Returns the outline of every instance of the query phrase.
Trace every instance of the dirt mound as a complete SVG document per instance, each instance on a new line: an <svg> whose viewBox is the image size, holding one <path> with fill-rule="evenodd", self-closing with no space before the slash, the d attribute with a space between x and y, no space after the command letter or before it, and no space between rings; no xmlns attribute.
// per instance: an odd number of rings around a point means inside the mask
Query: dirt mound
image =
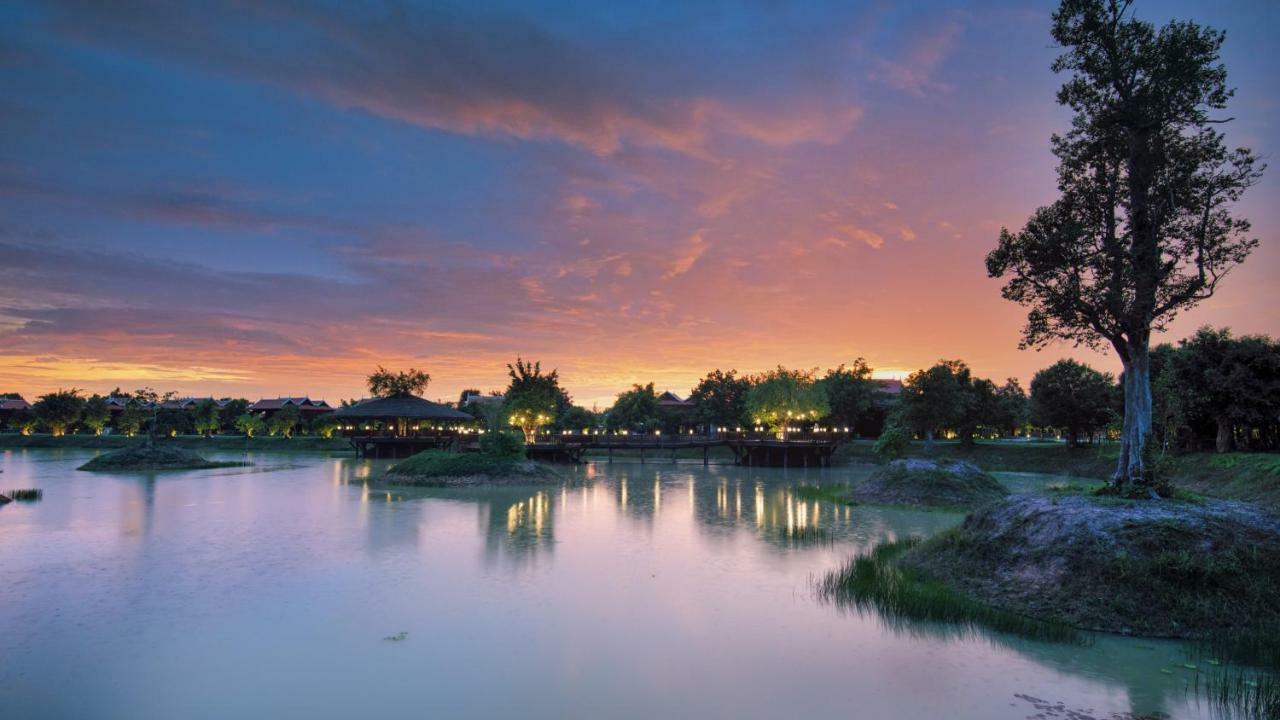
<svg viewBox="0 0 1280 720"><path fill-rule="evenodd" d="M854 501L880 504L970 507L996 501L1009 493L997 480L971 463L960 461L939 461L924 459L906 459L894 461L874 471L870 477L852 490L848 496Z"/></svg>
<svg viewBox="0 0 1280 720"><path fill-rule="evenodd" d="M972 513L961 526L920 545L902 557L903 562L988 604L1039 618L1096 630L1164 637L1205 637L1218 632L1280 626L1280 519L1254 507L1230 501L1124 500L1086 496L1049 497L1021 494Z"/></svg>

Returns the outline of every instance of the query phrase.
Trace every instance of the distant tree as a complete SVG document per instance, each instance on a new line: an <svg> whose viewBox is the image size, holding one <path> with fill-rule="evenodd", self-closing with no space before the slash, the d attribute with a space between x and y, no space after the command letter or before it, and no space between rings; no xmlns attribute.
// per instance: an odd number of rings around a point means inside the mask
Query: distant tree
<svg viewBox="0 0 1280 720"><path fill-rule="evenodd" d="M206 399L199 402L195 407L192 414L192 424L196 433L207 437L211 436L219 430L221 426L220 409L215 401L211 399Z"/></svg>
<svg viewBox="0 0 1280 720"><path fill-rule="evenodd" d="M150 413L135 403L129 403L121 412L116 420L116 430L130 437L137 435L150 418Z"/></svg>
<svg viewBox="0 0 1280 720"><path fill-rule="evenodd" d="M288 439L292 438L294 431L301 419L300 411L296 406L289 404L274 412L267 421L268 432L272 435L280 435Z"/></svg>
<svg viewBox="0 0 1280 720"><path fill-rule="evenodd" d="M8 422L9 426L18 430L21 435L30 435L39 426L40 422L38 418L29 410L18 410L13 413Z"/></svg>
<svg viewBox="0 0 1280 720"><path fill-rule="evenodd" d="M957 428L965 421L972 409L973 399L970 389L971 375L968 366L960 360L944 360L927 369L914 372L904 381L899 401L899 411L902 425L925 436L926 451L932 451L935 432L939 430Z"/></svg>
<svg viewBox="0 0 1280 720"><path fill-rule="evenodd" d="M593 429L598 426L599 419L595 413L581 406L570 405L561 415L557 423L562 429L574 432Z"/></svg>
<svg viewBox="0 0 1280 720"><path fill-rule="evenodd" d="M192 413L180 409L160 408L155 411L152 422L153 436L172 436L193 434L195 428Z"/></svg>
<svg viewBox="0 0 1280 720"><path fill-rule="evenodd" d="M1081 433L1091 434L1106 425L1113 416L1113 404L1115 383L1112 376L1070 359L1063 359L1036 373L1031 383L1030 402L1033 422L1040 426L1062 429L1069 445L1075 447Z"/></svg>
<svg viewBox="0 0 1280 720"><path fill-rule="evenodd" d="M1071 130L1051 140L1058 160L1059 200L1036 211L1019 234L1002 230L998 246L986 259L991 277L1008 277L1003 297L1030 307L1022 345L1040 347L1060 338L1092 347L1111 344L1124 366L1124 416L1120 455L1114 481L1123 492L1154 484L1144 456L1152 422L1149 338L1177 315L1213 295L1220 280L1258 245L1246 220L1233 216L1230 208L1261 175L1262 169L1249 149L1228 150L1210 112L1223 110L1232 94L1219 54L1225 34L1185 21L1174 21L1159 29L1134 17L1129 0L1064 0L1053 16L1052 37L1064 50L1052 67L1071 76L1058 92L1058 101L1075 111Z"/></svg>
<svg viewBox="0 0 1280 720"><path fill-rule="evenodd" d="M568 395L559 385L558 370L553 370L545 374L541 371L540 362L525 363L519 356L515 364L507 364L510 381L505 395L504 410L510 423L521 429L527 442L533 442L539 429L555 422L559 412L571 404Z"/></svg>
<svg viewBox="0 0 1280 720"><path fill-rule="evenodd" d="M93 431L95 435L101 435L110 420L110 410L105 397L95 394L86 401L82 421L84 425Z"/></svg>
<svg viewBox="0 0 1280 720"><path fill-rule="evenodd" d="M235 431L235 421L242 415L246 413L248 408L251 403L246 399L242 398L224 398L225 401L219 410L219 430L226 432Z"/></svg>
<svg viewBox="0 0 1280 720"><path fill-rule="evenodd" d="M1030 414L1029 398L1016 378L1008 378L1005 383L996 392L996 404L993 425L999 429L1002 434L1014 435L1028 423Z"/></svg>
<svg viewBox="0 0 1280 720"><path fill-rule="evenodd" d="M1152 438L1159 448L1162 455L1182 449L1187 428L1189 409L1184 394L1179 386L1179 350L1168 343L1163 343L1151 349L1150 361L1153 405Z"/></svg>
<svg viewBox="0 0 1280 720"><path fill-rule="evenodd" d="M428 373L411 368L407 371L391 372L379 365L377 371L368 376L367 381L370 393L376 397L398 397L420 395L424 392L431 379Z"/></svg>
<svg viewBox="0 0 1280 720"><path fill-rule="evenodd" d="M863 358L857 358L849 366L841 365L837 368L829 370L820 383L827 397L830 408L828 420L832 425L853 427L872 409L879 389L871 379L872 371Z"/></svg>
<svg viewBox="0 0 1280 720"><path fill-rule="evenodd" d="M736 370L724 371L718 369L708 373L693 389L688 399L695 404L694 418L695 422L711 426L735 428L748 424L748 418L746 408L746 396L752 384L749 378L737 374Z"/></svg>
<svg viewBox="0 0 1280 720"><path fill-rule="evenodd" d="M1243 429L1275 424L1280 412L1280 347L1268 337L1260 336L1233 337L1229 329L1215 330L1205 326L1190 338L1181 341L1175 358L1176 376L1176 394L1182 398L1187 413L1204 417L1215 428L1214 447L1221 454L1236 449L1237 437L1248 438Z"/></svg>
<svg viewBox="0 0 1280 720"><path fill-rule="evenodd" d="M70 390L61 390L41 396L32 406L33 413L43 426L54 436L61 436L82 417L85 406L85 400L75 388Z"/></svg>
<svg viewBox="0 0 1280 720"><path fill-rule="evenodd" d="M246 413L239 416L234 422L235 429L243 434L249 439L265 431L265 424L261 417L251 414Z"/></svg>
<svg viewBox="0 0 1280 720"><path fill-rule="evenodd" d="M647 432L659 428L662 420L654 383L651 382L645 385L635 384L631 389L619 394L608 414L608 428L616 430L622 429L639 432Z"/></svg>
<svg viewBox="0 0 1280 720"><path fill-rule="evenodd" d="M827 416L831 410L824 387L816 381L816 370L789 370L779 365L775 370L769 371L755 378L746 398L747 410L754 424L763 425L775 430L798 424L815 422Z"/></svg>
<svg viewBox="0 0 1280 720"><path fill-rule="evenodd" d="M311 432L322 437L327 439L332 437L334 433L339 426L340 422L338 418L334 417L332 413L324 413L317 416L311 421L310 426Z"/></svg>

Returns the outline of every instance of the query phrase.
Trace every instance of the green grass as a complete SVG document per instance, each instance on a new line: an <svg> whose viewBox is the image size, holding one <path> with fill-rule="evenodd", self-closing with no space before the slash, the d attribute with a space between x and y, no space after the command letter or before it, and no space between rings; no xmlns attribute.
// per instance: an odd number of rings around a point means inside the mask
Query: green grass
<svg viewBox="0 0 1280 720"><path fill-rule="evenodd" d="M923 443L914 442L907 457L929 457L937 459L967 460L990 472L1030 472L1104 480L1112 476L1117 460L1118 444L1110 443L1072 448L1057 442L1029 442L1023 443L980 441L971 446L950 441L936 443L932 455L926 455ZM1275 511L1280 511L1280 453L1194 453L1166 456L1161 463L1175 489L1197 494L1256 503ZM874 454L872 442L856 441L842 446L837 455L838 460L856 463L884 463L884 459Z"/></svg>
<svg viewBox="0 0 1280 720"><path fill-rule="evenodd" d="M796 498L807 501L823 501L841 505L857 505L847 497L851 487L847 482L827 485L799 485L791 489Z"/></svg>
<svg viewBox="0 0 1280 720"><path fill-rule="evenodd" d="M1059 642L1086 643L1087 637L1069 625L1042 621L989 606L974 600L912 568L904 567L897 562L901 555L918 544L920 539L910 539L880 545L870 552L854 557L841 569L827 575L818 585L819 596L831 602L863 612L874 611L896 628L915 623L943 623L957 626L963 630L987 629L1034 639Z"/></svg>

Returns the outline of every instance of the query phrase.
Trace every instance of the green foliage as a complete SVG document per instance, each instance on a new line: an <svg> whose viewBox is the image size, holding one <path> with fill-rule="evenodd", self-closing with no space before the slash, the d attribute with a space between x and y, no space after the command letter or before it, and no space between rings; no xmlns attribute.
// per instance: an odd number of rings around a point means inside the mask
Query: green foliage
<svg viewBox="0 0 1280 720"><path fill-rule="evenodd" d="M248 438L251 438L258 434L263 433L266 429L266 425L262 418L256 415L245 413L236 418L234 422L234 428Z"/></svg>
<svg viewBox="0 0 1280 720"><path fill-rule="evenodd" d="M596 428L599 423L599 417L592 411L576 405L569 405L560 415L556 423L559 428L573 432L579 432Z"/></svg>
<svg viewBox="0 0 1280 720"><path fill-rule="evenodd" d="M884 458L895 459L905 456L909 448L912 438L912 432L900 423L896 417L890 417L874 446L875 454Z"/></svg>
<svg viewBox="0 0 1280 720"><path fill-rule="evenodd" d="M280 435L286 438L291 438L295 429L301 420L300 410L295 405L286 405L270 416L266 422L267 431L272 435Z"/></svg>
<svg viewBox="0 0 1280 720"><path fill-rule="evenodd" d="M211 436L218 431L221 425L220 410L216 402L210 399L204 399L193 409L192 424L196 433L206 436Z"/></svg>
<svg viewBox="0 0 1280 720"><path fill-rule="evenodd" d="M523 437L515 433L502 431L492 431L481 434L480 447L482 452L493 457L513 459L525 457L526 447Z"/></svg>
<svg viewBox="0 0 1280 720"><path fill-rule="evenodd" d="M420 395L427 387L431 379L428 373L411 368L407 371L395 372L389 371L379 365L377 371L369 375L367 379L368 387L371 394L376 397L395 397Z"/></svg>
<svg viewBox="0 0 1280 720"><path fill-rule="evenodd" d="M131 437L137 434L146 423L150 414L134 403L129 403L121 412L116 421L116 430Z"/></svg>
<svg viewBox="0 0 1280 720"><path fill-rule="evenodd" d="M654 383L650 382L646 385L636 384L629 390L619 394L607 417L607 425L611 430L627 430L635 432L649 432L660 427L661 417Z"/></svg>
<svg viewBox="0 0 1280 720"><path fill-rule="evenodd" d="M746 405L753 424L764 425L772 429L815 422L830 414L830 405L824 388L816 379L816 371L790 370L780 366L756 378L746 397Z"/></svg>
<svg viewBox="0 0 1280 720"><path fill-rule="evenodd" d="M946 623L965 633L980 628L1010 633L1037 640L1083 644L1086 637L1069 625L1039 621L1022 615L997 609L976 601L898 562L900 557L920 543L919 538L879 544L873 551L855 557L843 568L826 576L818 586L820 596L826 601L861 612L873 612L895 627L910 630L925 623Z"/></svg>
<svg viewBox="0 0 1280 720"><path fill-rule="evenodd" d="M559 385L558 370L543 374L539 361L526 363L519 356L515 364L508 364L509 385L505 394L504 409L510 424L521 429L527 442L533 442L539 429L555 422L558 415L571 404L568 395Z"/></svg>
<svg viewBox="0 0 1280 720"><path fill-rule="evenodd" d="M193 432L194 428L191 415L183 410L173 409L157 409L153 417L153 426L154 434L161 436L185 435Z"/></svg>
<svg viewBox="0 0 1280 720"><path fill-rule="evenodd" d="M93 431L95 435L100 435L110 420L110 411L106 399L95 393L86 401L82 421L84 425Z"/></svg>
<svg viewBox="0 0 1280 720"><path fill-rule="evenodd" d="M999 430L1002 435L1006 434L1011 436L1027 425L1030 419L1030 405L1028 397L1016 378L1009 378L1004 385L997 389L995 399L995 405L992 415L989 420L991 424Z"/></svg>
<svg viewBox="0 0 1280 720"><path fill-rule="evenodd" d="M332 413L324 413L315 417L310 424L310 432L324 438L331 438L336 430L339 426L340 422L338 418L334 417Z"/></svg>
<svg viewBox="0 0 1280 720"><path fill-rule="evenodd" d="M14 412L9 419L8 424L11 427L16 429L23 435L29 435L38 427L40 423L37 417L30 410L20 410Z"/></svg>
<svg viewBox="0 0 1280 720"><path fill-rule="evenodd" d="M717 369L709 373L695 386L688 399L695 404L694 420L699 423L716 427L738 428L750 424L746 406L746 397L752 385L750 378L738 375L736 370L724 371Z"/></svg>
<svg viewBox="0 0 1280 720"><path fill-rule="evenodd" d="M857 358L849 366L841 365L837 368L829 370L819 383L826 395L829 406L828 422L836 426L855 426L858 422L873 406L878 390L871 378L872 371L863 358Z"/></svg>
<svg viewBox="0 0 1280 720"><path fill-rule="evenodd" d="M235 430L235 422L242 415L246 413L250 403L247 399L239 398L235 398L225 401L219 411L219 430L228 431Z"/></svg>
<svg viewBox="0 0 1280 720"><path fill-rule="evenodd" d="M70 390L61 390L41 396L32 406L32 410L35 416L50 433L56 436L63 434L80 419L85 407L85 400L75 388Z"/></svg>
<svg viewBox="0 0 1280 720"><path fill-rule="evenodd" d="M969 391L971 380L969 368L962 361L954 360L948 361L944 360L927 369L914 372L904 382L899 401L899 417L907 428L924 434L929 442L937 430L959 427L969 415L974 403Z"/></svg>
<svg viewBox="0 0 1280 720"><path fill-rule="evenodd" d="M1112 376L1070 359L1063 359L1036 373L1031 383L1031 410L1033 423L1041 427L1050 427L1064 430L1068 444L1075 445L1081 433L1090 434L1107 425L1113 417L1116 386Z"/></svg>

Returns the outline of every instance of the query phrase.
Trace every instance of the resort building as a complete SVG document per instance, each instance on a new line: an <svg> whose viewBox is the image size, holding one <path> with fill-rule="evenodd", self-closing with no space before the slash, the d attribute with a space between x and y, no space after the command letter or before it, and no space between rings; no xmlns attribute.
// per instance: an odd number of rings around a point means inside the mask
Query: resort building
<svg viewBox="0 0 1280 720"><path fill-rule="evenodd" d="M404 457L428 448L446 446L454 442L458 428L475 421L471 415L448 406L411 395L366 399L334 411L334 416L339 422L339 431L349 439L362 457Z"/></svg>
<svg viewBox="0 0 1280 720"><path fill-rule="evenodd" d="M0 425L5 425L14 414L21 411L29 411L32 405L20 396L13 396L11 397L0 397Z"/></svg>
<svg viewBox="0 0 1280 720"><path fill-rule="evenodd" d="M310 419L325 413L333 412L334 410L325 400L315 400L305 397L280 397L272 399L264 398L250 405L247 409L248 413L261 415L264 419L269 418L285 407L292 406L298 409L303 419Z"/></svg>

